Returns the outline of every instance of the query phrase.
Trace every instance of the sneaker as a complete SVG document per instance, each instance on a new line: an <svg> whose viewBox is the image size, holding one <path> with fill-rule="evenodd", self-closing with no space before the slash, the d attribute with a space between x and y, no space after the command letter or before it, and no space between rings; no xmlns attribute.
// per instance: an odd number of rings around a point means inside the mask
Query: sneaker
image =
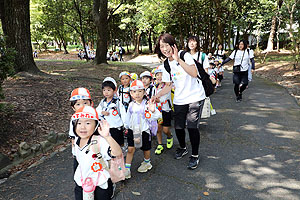
<svg viewBox="0 0 300 200"><path fill-rule="evenodd" d="M199 157L195 157L191 156L190 159L188 166L188 169L196 169L198 165L199 161Z"/></svg>
<svg viewBox="0 0 300 200"><path fill-rule="evenodd" d="M146 163L147 162L143 161L138 169L138 172L143 173L144 173L152 169L152 166L150 162Z"/></svg>
<svg viewBox="0 0 300 200"><path fill-rule="evenodd" d="M242 100L242 96L240 95L239 94L236 98L236 102L241 102Z"/></svg>
<svg viewBox="0 0 300 200"><path fill-rule="evenodd" d="M116 188L116 184L114 182L112 186L113 189L111 197L111 200L114 196L114 195Z"/></svg>
<svg viewBox="0 0 300 200"><path fill-rule="evenodd" d="M125 174L125 179L130 179L131 177L131 172L129 168L125 168L125 172L124 176Z"/></svg>
<svg viewBox="0 0 300 200"><path fill-rule="evenodd" d="M185 147L185 149L179 148L176 150L175 159L180 159L188 153L188 151Z"/></svg>
<svg viewBox="0 0 300 200"><path fill-rule="evenodd" d="M173 137L169 139L167 137L167 145L166 145L168 149L172 148L173 144Z"/></svg>
<svg viewBox="0 0 300 200"><path fill-rule="evenodd" d="M156 149L155 152L156 155L159 155L163 152L164 148L161 144L159 144Z"/></svg>

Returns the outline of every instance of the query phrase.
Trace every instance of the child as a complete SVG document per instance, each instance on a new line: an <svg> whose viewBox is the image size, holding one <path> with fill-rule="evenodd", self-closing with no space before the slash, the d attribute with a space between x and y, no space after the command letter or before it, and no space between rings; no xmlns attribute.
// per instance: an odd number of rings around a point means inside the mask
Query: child
<svg viewBox="0 0 300 200"><path fill-rule="evenodd" d="M126 113L124 106L121 103L117 97L113 97L116 91L117 86L116 82L113 78L109 77L106 77L103 81L102 86L103 94L105 98L101 100L101 101L96 109L99 115L99 118L105 119L110 125L110 133L111 135L114 139L120 146L124 145L123 126L123 121L121 117L125 117Z"/></svg>
<svg viewBox="0 0 300 200"><path fill-rule="evenodd" d="M162 112L162 120L159 120L158 126L157 137L158 145L155 151L155 154L159 155L163 152L164 148L162 144L162 132L164 132L167 136L167 149L168 149L172 148L173 144L173 137L170 131L171 123L171 112L172 108L171 97L171 91L169 92L158 99L156 99L160 101L156 101L158 106L157 105L158 109ZM165 84L162 80L162 71L163 65L162 65L157 68L154 71L156 79L156 83L157 93L161 91L164 88Z"/></svg>
<svg viewBox="0 0 300 200"><path fill-rule="evenodd" d="M223 67L222 67L220 62L219 60L215 60L214 63L216 67L215 66L215 71L217 75L217 80L216 87L221 87L221 81L223 80L223 76L224 72Z"/></svg>
<svg viewBox="0 0 300 200"><path fill-rule="evenodd" d="M84 88L75 88L71 93L71 95L70 100L72 109L76 112L78 109L84 106L93 106L93 102L92 102L90 93L88 89ZM72 121L70 121L69 136L71 138L72 144L72 154L74 155L74 142L76 135L74 134ZM74 171L74 173L78 165L76 158L74 157L74 161L73 165Z"/></svg>
<svg viewBox="0 0 300 200"><path fill-rule="evenodd" d="M95 109L89 106L79 108L72 117L72 122L74 126L74 132L76 136L75 145L75 155L79 164L74 175L74 180L76 184L75 189L75 199L78 200L87 199L104 200L102 199L108 200L112 198L113 192L113 186L108 169L108 160L116 156L120 156L122 152L120 147L114 139L109 134L109 125L107 121L102 121L101 126L98 118L98 114ZM99 152L95 152L93 147L98 144Z"/></svg>
<svg viewBox="0 0 300 200"><path fill-rule="evenodd" d="M145 87L146 92L148 99L151 99L151 97L156 95L156 88L154 84L152 83L153 79L152 74L148 71L144 71L144 72L140 74L140 77Z"/></svg>
<svg viewBox="0 0 300 200"><path fill-rule="evenodd" d="M138 75L135 73L130 73L130 74L132 81L138 80Z"/></svg>
<svg viewBox="0 0 300 200"><path fill-rule="evenodd" d="M214 63L210 63L209 66L209 68L207 70L208 75L210 75L210 79L212 82L215 87L217 77L216 74L216 73L214 69L215 67Z"/></svg>
<svg viewBox="0 0 300 200"><path fill-rule="evenodd" d="M119 99L124 106L127 113L128 106L132 99L131 98L129 90L130 88L130 83L131 79L130 74L129 72L121 72L119 76L120 80L121 80L121 84L118 89L117 93L119 97Z"/></svg>
<svg viewBox="0 0 300 200"><path fill-rule="evenodd" d="M161 117L161 113L156 109L154 101L149 101L148 105L145 96L146 94L144 85L141 80L137 80L132 82L130 88L130 93L134 101L130 103L128 111L126 116L125 123L125 128L128 129L127 137L128 145L128 149L125 166L126 168L125 178L127 179L131 178L131 174L130 169L135 149L140 147L144 152L144 160L138 169L138 172L142 173L146 172L152 168L150 161L151 137L149 122L150 120L153 121L157 120Z"/></svg>

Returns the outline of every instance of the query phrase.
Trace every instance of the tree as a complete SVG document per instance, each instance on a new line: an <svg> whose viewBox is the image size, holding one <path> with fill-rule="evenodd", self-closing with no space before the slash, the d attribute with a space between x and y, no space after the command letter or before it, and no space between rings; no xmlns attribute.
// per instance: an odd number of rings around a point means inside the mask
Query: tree
<svg viewBox="0 0 300 200"><path fill-rule="evenodd" d="M31 42L30 29L30 21L29 4L30 0L0 0L0 14L2 25L3 32L7 39L7 47L12 48L16 50L16 54L14 62L14 66L15 72L25 71L35 73L40 72L35 63L33 59Z"/></svg>

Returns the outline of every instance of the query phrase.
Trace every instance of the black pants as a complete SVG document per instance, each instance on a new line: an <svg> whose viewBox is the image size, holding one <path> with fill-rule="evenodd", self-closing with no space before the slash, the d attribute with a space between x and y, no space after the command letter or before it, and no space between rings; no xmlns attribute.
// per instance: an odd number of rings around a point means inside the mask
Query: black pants
<svg viewBox="0 0 300 200"><path fill-rule="evenodd" d="M242 72L235 72L233 75L234 91L236 96L240 95L246 88L248 84L248 71L244 71ZM240 86L241 84L241 88Z"/></svg>
<svg viewBox="0 0 300 200"><path fill-rule="evenodd" d="M103 189L97 186L94 192L94 199L97 200L110 200L113 193L113 191L112 182L110 178L108 181L108 187L107 189ZM75 190L75 200L82 200L83 198L83 190L81 186L78 186L76 183Z"/></svg>

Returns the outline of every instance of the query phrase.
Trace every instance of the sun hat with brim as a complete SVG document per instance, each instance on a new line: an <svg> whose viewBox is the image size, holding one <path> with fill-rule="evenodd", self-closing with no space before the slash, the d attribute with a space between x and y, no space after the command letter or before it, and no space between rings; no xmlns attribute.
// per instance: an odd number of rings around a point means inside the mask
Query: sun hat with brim
<svg viewBox="0 0 300 200"><path fill-rule="evenodd" d="M151 73L152 72L146 71L144 71L144 72L140 74L140 78L147 76L147 77L151 77L152 78L153 77Z"/></svg>
<svg viewBox="0 0 300 200"><path fill-rule="evenodd" d="M119 75L119 79L120 78L124 75L129 76L129 78L131 78L130 73L126 71L123 71L125 72L121 72Z"/></svg>

